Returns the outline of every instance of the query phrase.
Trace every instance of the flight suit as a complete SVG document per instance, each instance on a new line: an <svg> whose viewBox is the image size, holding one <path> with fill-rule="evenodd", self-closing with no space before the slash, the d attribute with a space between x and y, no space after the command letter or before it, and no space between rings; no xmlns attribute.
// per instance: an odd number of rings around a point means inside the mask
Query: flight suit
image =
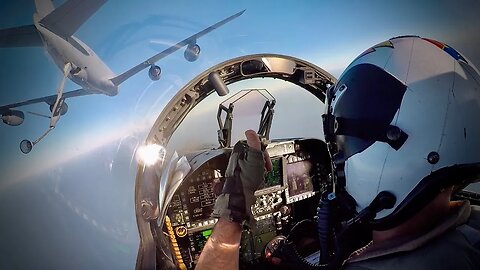
<svg viewBox="0 0 480 270"><path fill-rule="evenodd" d="M400 243L387 243L380 248L374 249L366 247L351 255L342 269L350 270L387 269L391 270L400 269L412 270L417 269L480 269L480 207L476 206L470 206L469 202L465 201L459 209L440 224L426 234L412 239L405 239Z"/></svg>

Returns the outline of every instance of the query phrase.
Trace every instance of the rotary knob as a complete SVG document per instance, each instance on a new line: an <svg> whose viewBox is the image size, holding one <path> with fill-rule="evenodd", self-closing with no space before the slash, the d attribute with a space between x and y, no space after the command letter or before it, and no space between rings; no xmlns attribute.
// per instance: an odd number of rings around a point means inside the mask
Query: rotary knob
<svg viewBox="0 0 480 270"><path fill-rule="evenodd" d="M187 230L185 226L180 226L175 228L175 232L178 237L183 237L187 235Z"/></svg>

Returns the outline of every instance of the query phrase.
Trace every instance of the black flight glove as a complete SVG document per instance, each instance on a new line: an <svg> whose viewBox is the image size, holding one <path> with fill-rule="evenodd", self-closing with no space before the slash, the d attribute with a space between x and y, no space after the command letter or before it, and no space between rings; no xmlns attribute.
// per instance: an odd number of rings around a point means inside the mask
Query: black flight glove
<svg viewBox="0 0 480 270"><path fill-rule="evenodd" d="M213 210L212 217L219 218L221 217L226 219L251 228L255 227L255 221L251 209L256 200L254 193L263 182L264 178L265 168L271 168L270 158L261 150L261 144L258 135L253 131L250 130L245 133L247 137L247 141L240 141L236 143L232 151L225 174L225 182L221 193L217 199Z"/></svg>

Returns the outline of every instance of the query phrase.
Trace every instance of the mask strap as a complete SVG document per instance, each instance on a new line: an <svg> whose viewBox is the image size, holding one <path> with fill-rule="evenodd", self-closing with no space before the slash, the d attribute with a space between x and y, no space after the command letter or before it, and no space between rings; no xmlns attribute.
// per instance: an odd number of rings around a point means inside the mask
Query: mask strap
<svg viewBox="0 0 480 270"><path fill-rule="evenodd" d="M334 135L342 135L355 137L370 141L378 141L386 143L396 150L400 149L407 139L408 135L398 127L388 124L377 122L373 120L359 119L351 119L339 117L335 117L334 127ZM330 122L333 120L329 119Z"/></svg>

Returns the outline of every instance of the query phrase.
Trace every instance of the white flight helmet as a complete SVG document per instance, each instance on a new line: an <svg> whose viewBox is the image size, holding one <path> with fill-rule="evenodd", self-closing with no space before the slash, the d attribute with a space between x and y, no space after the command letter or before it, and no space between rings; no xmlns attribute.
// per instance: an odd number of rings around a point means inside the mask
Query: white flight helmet
<svg viewBox="0 0 480 270"><path fill-rule="evenodd" d="M393 194L396 200L392 208L379 211L371 224L379 230L395 227L427 204L443 188L454 185L462 185L476 181L480 178L480 97L480 76L477 69L465 57L449 46L434 40L412 36L404 36L390 39L365 51L350 64L333 87L327 92L327 112L324 116L325 136L331 152L336 182L336 189L345 191L356 201L356 211L360 212L372 203L382 190Z"/></svg>

